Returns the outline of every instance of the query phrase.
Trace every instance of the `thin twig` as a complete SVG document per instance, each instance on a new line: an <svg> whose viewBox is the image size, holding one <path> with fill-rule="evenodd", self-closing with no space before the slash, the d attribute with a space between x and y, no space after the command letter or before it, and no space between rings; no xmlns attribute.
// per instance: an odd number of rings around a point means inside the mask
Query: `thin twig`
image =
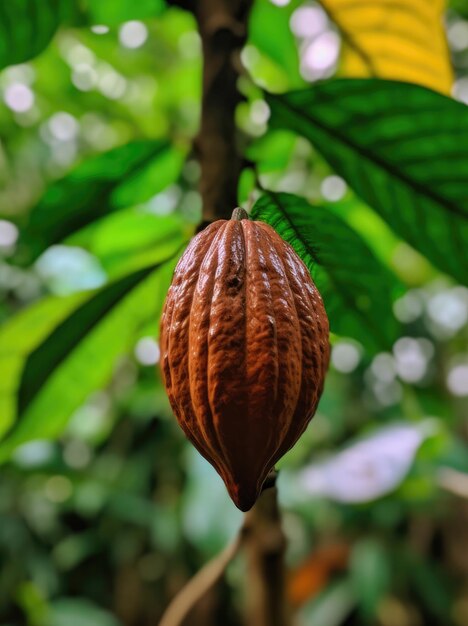
<svg viewBox="0 0 468 626"><path fill-rule="evenodd" d="M464 498L468 498L468 474L459 471L449 467L441 467L437 475L437 482L439 486L455 495Z"/></svg>
<svg viewBox="0 0 468 626"><path fill-rule="evenodd" d="M217 555L195 574L174 598L166 610L160 622L159 626L180 626L193 608L197 603L222 577L228 565L236 555L241 547L242 539L242 535L240 532L237 538L221 552Z"/></svg>
<svg viewBox="0 0 468 626"><path fill-rule="evenodd" d="M245 515L243 524L238 533L236 539L195 574L171 601L158 626L180 626L195 606L203 597L222 577L228 565L240 551L243 546L252 553L252 545L257 546L255 551L263 559L276 555L275 559L277 567L267 574L267 580L260 582L262 589L258 598L262 604L262 599L270 605L269 595L274 599L271 605L274 610L282 600L281 592L282 580L282 558L284 547L284 538L277 524L279 517L276 502L276 484L277 472L273 469L265 481L260 498L252 510ZM270 523L269 532L262 540L258 551L258 532L263 533L265 520L265 511L268 511L267 519L273 509L273 514ZM280 570L280 589L276 581L271 579L271 574L275 578ZM263 576L262 571L254 575L254 586L258 585L258 575ZM271 592L264 592L272 582ZM272 621L271 626L277 623L282 624L283 622Z"/></svg>

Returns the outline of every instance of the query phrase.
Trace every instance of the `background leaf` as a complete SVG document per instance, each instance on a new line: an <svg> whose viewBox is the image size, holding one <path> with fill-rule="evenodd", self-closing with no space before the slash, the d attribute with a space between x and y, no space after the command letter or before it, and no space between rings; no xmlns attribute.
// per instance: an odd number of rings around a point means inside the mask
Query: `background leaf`
<svg viewBox="0 0 468 626"><path fill-rule="evenodd" d="M308 604L301 612L304 623L309 624L325 624L328 626L340 626L353 611L356 604L356 600L351 582L346 579L342 579L331 584L312 602Z"/></svg>
<svg viewBox="0 0 468 626"><path fill-rule="evenodd" d="M303 86L305 82L300 73L298 47L294 36L289 25L290 17L298 4L297 0L289 3L285 6L279 6L267 0L255 0L249 18L249 43L253 44L258 50L274 62L278 68L284 72L290 88L297 88Z"/></svg>
<svg viewBox="0 0 468 626"><path fill-rule="evenodd" d="M92 24L103 24L111 26L130 20L141 20L159 15L164 11L166 4L164 0L138 0L138 2L131 0L88 0L88 9L89 19Z"/></svg>
<svg viewBox="0 0 468 626"><path fill-rule="evenodd" d="M403 3L392 0L381 0L377 2L369 2L365 0L320 0L321 4L340 31L344 49L342 60L341 72L345 75L353 77L372 76L403 80L424 85L445 93L449 94L453 83L453 73L443 25L445 0L407 0Z"/></svg>
<svg viewBox="0 0 468 626"><path fill-rule="evenodd" d="M65 241L66 244L83 248L99 259L100 264L109 277L115 278L160 262L174 255L179 248L186 242L193 233L193 226L188 224L178 215L159 216L153 213L144 206L121 210L80 230Z"/></svg>
<svg viewBox="0 0 468 626"><path fill-rule="evenodd" d="M69 19L76 13L76 6L74 0L10 0L0 3L0 69L6 66L21 63L30 59L40 53L50 42L61 22Z"/></svg>
<svg viewBox="0 0 468 626"><path fill-rule="evenodd" d="M391 577L389 555L382 544L376 539L369 538L358 542L354 545L351 556L350 569L352 583L362 617L366 623L372 622L381 602L388 590Z"/></svg>
<svg viewBox="0 0 468 626"><path fill-rule="evenodd" d="M468 110L465 105L418 86L390 81L357 79L329 81L307 90L294 92L281 96L269 95L267 99L271 107L271 126L290 129L307 137L335 169L368 204L378 211L394 230L441 269L463 283L468 281L468 188L466 176L468 169Z"/></svg>
<svg viewBox="0 0 468 626"><path fill-rule="evenodd" d="M59 325L79 306L90 296L89 292L76 294L66 298L52 297L40 301L16 315L3 326L0 335L0 437L6 432L14 420L16 413L16 395L23 367L28 354L37 348L52 331L54 327Z"/></svg>
<svg viewBox="0 0 468 626"><path fill-rule="evenodd" d="M254 141L247 147L246 156L251 160L257 164L257 170L261 173L284 170L290 161L297 143L297 135L284 130L273 130Z"/></svg>
<svg viewBox="0 0 468 626"><path fill-rule="evenodd" d="M21 413L8 437L0 446L0 460L5 460L20 443L37 438L52 438L59 434L75 409L79 407L93 391L103 386L112 375L117 358L129 351L139 326L154 318L155 334L166 291L169 286L176 257L156 269L146 268L102 289L80 306L61 322L27 358L18 383L18 408ZM10 332L8 336L10 342L15 342L15 336ZM26 315L23 319L23 329L28 320ZM29 320L34 319L34 308ZM18 367L15 375L21 374Z"/></svg>
<svg viewBox="0 0 468 626"><path fill-rule="evenodd" d="M73 0L8 0L0 4L0 68L24 62L38 55L48 46L60 25L64 23L83 24L103 24L113 26L129 20L140 20L160 15L166 7L164 0L140 0L136 3L129 0L88 0L84 4Z"/></svg>
<svg viewBox="0 0 468 626"><path fill-rule="evenodd" d="M87 599L86 598L63 598L52 603L50 613L50 622L51 626L86 626L91 623L94 626L120 626L122 622L110 613L101 608Z"/></svg>
<svg viewBox="0 0 468 626"><path fill-rule="evenodd" d="M305 200L291 194L267 192L255 204L252 211L252 218L267 222L287 241L291 244L308 267L323 298L333 332L355 338L371 349L390 346L398 336L399 325L392 314L392 298L399 290L398 281L374 255L358 234L338 216L322 207L312 206Z"/></svg>
<svg viewBox="0 0 468 626"><path fill-rule="evenodd" d="M77 230L119 208L144 201L159 192L178 178L183 162L183 153L172 147L165 141L154 141L148 140L135 142L119 147L87 160L79 165L68 175L48 187L44 195L31 212L28 225L24 232L23 245L32 247L35 257L47 247L69 236Z"/></svg>
<svg viewBox="0 0 468 626"><path fill-rule="evenodd" d="M448 4L452 8L456 10L460 15L467 17L468 15L468 4L467 0L450 0Z"/></svg>

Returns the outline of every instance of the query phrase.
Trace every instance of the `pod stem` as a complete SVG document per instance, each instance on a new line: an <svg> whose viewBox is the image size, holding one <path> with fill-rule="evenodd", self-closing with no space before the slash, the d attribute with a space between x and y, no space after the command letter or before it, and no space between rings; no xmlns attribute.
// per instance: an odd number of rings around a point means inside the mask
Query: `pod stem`
<svg viewBox="0 0 468 626"><path fill-rule="evenodd" d="M238 207L233 210L231 218L233 220L238 220L249 219L249 217L247 213L243 208L239 207Z"/></svg>

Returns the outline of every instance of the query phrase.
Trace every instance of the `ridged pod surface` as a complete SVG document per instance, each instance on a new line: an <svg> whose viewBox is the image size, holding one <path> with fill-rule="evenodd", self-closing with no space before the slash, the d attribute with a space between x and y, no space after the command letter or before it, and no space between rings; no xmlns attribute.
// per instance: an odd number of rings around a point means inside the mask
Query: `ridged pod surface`
<svg viewBox="0 0 468 626"><path fill-rule="evenodd" d="M329 358L329 325L323 303L306 267L292 248L268 224L238 218L248 216L238 209L233 214L237 219L215 221L194 238L177 265L162 315L160 339L162 374L172 408L186 436L222 477L233 501L243 511L250 509L259 495L266 476L277 460L293 446L314 414L322 391Z"/></svg>

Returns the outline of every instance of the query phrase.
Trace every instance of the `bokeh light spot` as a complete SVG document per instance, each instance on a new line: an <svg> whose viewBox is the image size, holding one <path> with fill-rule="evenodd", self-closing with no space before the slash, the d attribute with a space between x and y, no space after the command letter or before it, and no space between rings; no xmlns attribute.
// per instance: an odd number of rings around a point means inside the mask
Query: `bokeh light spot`
<svg viewBox="0 0 468 626"><path fill-rule="evenodd" d="M101 35L106 34L109 32L109 27L105 25L94 25L92 26L91 27L91 31L95 34Z"/></svg>
<svg viewBox="0 0 468 626"><path fill-rule="evenodd" d="M143 365L154 365L159 362L160 355L160 351L158 343L154 339L150 337L144 337L137 342L135 349L135 356L138 361Z"/></svg>
<svg viewBox="0 0 468 626"><path fill-rule="evenodd" d="M7 86L4 93L4 100L7 106L12 110L16 112L25 112L32 108L35 99L33 91L27 85L20 83L14 83Z"/></svg>
<svg viewBox="0 0 468 626"><path fill-rule="evenodd" d="M386 383L392 382L396 376L396 370L394 357L390 353L382 352L375 356L371 364L371 373L380 381Z"/></svg>
<svg viewBox="0 0 468 626"><path fill-rule="evenodd" d="M322 181L321 186L321 193L324 198L329 201L334 202L339 200L343 198L347 190L347 186L344 180L338 176L333 175L327 177Z"/></svg>
<svg viewBox="0 0 468 626"><path fill-rule="evenodd" d="M423 312L423 304L421 299L415 291L410 291L394 302L393 309L396 318L403 323L409 323L413 322L421 316Z"/></svg>
<svg viewBox="0 0 468 626"><path fill-rule="evenodd" d="M340 37L334 32L328 31L321 34L305 47L301 61L301 70L303 75L306 79L313 80L330 76L334 70L338 59L340 48Z"/></svg>
<svg viewBox="0 0 468 626"><path fill-rule="evenodd" d="M468 322L468 290L464 287L456 287L449 290L442 291L432 296L429 300L427 306L427 310L429 318L436 326L436 334L443 336L450 337L463 327Z"/></svg>
<svg viewBox="0 0 468 626"><path fill-rule="evenodd" d="M468 363L463 363L454 366L449 372L447 378L447 386L450 391L453 395L461 397L468 396Z"/></svg>
<svg viewBox="0 0 468 626"><path fill-rule="evenodd" d="M57 503L61 503L67 500L72 495L72 484L70 480L64 476L58 475L49 478L45 484L44 490L47 498L51 501Z"/></svg>
<svg viewBox="0 0 468 626"><path fill-rule="evenodd" d="M454 84L452 91L454 98L468 105L468 77L465 76L457 80Z"/></svg>
<svg viewBox="0 0 468 626"><path fill-rule="evenodd" d="M98 86L101 93L106 97L112 100L118 100L125 94L127 86L127 82L124 77L117 72L110 66L106 64L102 64L98 71L99 75Z"/></svg>
<svg viewBox="0 0 468 626"><path fill-rule="evenodd" d="M261 125L265 124L268 120L270 116L270 109L267 103L263 100L255 100L251 105L250 110L250 114L252 121L256 124Z"/></svg>
<svg viewBox="0 0 468 626"><path fill-rule="evenodd" d="M52 135L59 141L68 141L73 139L77 136L79 129L79 124L73 116L65 112L56 112L49 120L49 127Z"/></svg>
<svg viewBox="0 0 468 626"><path fill-rule="evenodd" d="M81 91L89 91L95 87L98 80L98 76L96 70L90 65L86 63L81 63L74 66L71 79L74 86Z"/></svg>
<svg viewBox="0 0 468 626"><path fill-rule="evenodd" d="M92 289L103 285L106 280L106 275L98 260L87 251L79 247L60 245L54 245L47 249L38 259L35 264L37 272L52 291L60 295L65 295L86 289Z"/></svg>
<svg viewBox="0 0 468 626"><path fill-rule="evenodd" d="M361 351L357 344L349 341L341 341L332 347L331 361L333 366L337 371L344 373L349 373L356 369L360 361L361 355Z"/></svg>
<svg viewBox="0 0 468 626"><path fill-rule="evenodd" d="M463 20L458 20L449 26L447 33L448 38L452 48L456 51L460 52L468 48L468 22Z"/></svg>
<svg viewBox="0 0 468 626"><path fill-rule="evenodd" d="M293 33L297 36L303 38L311 38L315 37L327 29L328 23L328 19L326 13L320 6L316 5L310 6L306 5L298 8L291 16L290 26Z"/></svg>
<svg viewBox="0 0 468 626"><path fill-rule="evenodd" d="M395 365L398 376L403 380L407 382L418 382L423 379L427 371L428 363L434 351L433 344L425 338L417 339L409 337L401 337L394 345L393 351L395 358Z"/></svg>
<svg viewBox="0 0 468 626"><path fill-rule="evenodd" d="M15 224L6 220L0 220L0 248L6 248L8 249L15 245L18 238L19 233L18 229Z"/></svg>
<svg viewBox="0 0 468 626"><path fill-rule="evenodd" d="M119 30L119 40L122 46L131 49L135 49L141 47L147 39L148 35L148 30L144 23L134 20L124 23Z"/></svg>
<svg viewBox="0 0 468 626"><path fill-rule="evenodd" d="M64 459L68 466L74 469L81 469L87 466L91 458L91 451L88 445L84 442L77 439L69 441L64 448L63 453Z"/></svg>

